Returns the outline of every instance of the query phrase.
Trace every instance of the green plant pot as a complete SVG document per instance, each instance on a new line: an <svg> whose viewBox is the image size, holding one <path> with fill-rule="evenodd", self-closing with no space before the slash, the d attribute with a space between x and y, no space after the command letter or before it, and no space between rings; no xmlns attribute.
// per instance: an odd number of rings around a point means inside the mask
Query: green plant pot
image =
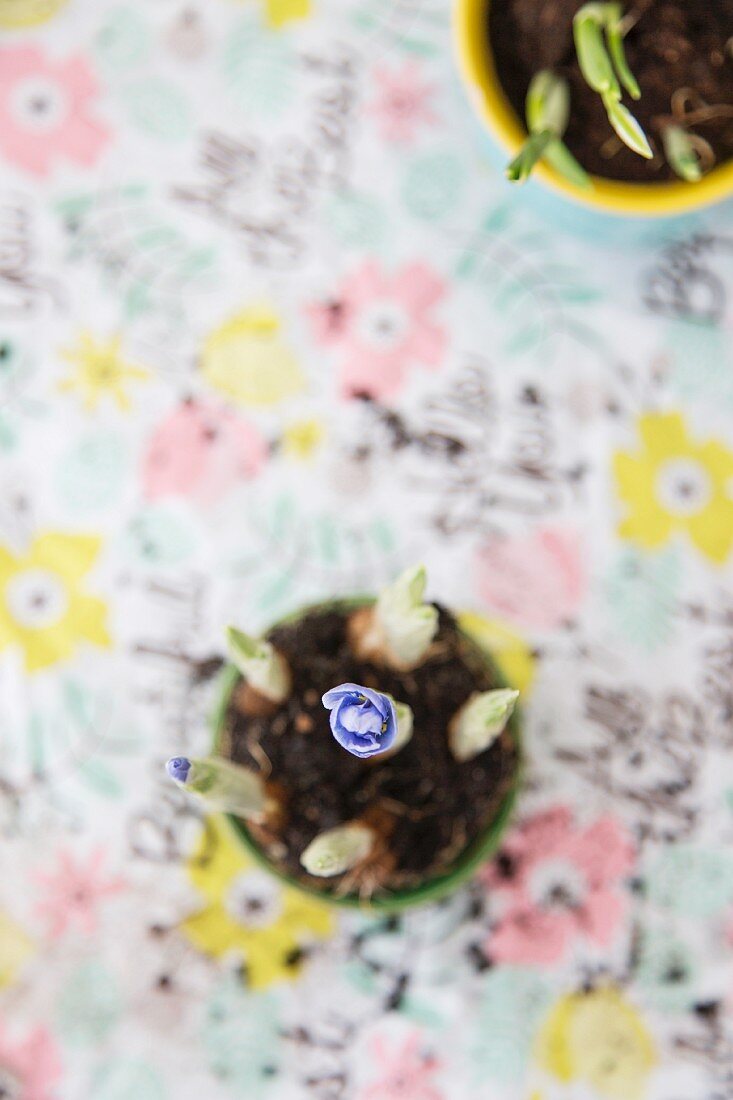
<svg viewBox="0 0 733 1100"><path fill-rule="evenodd" d="M284 873L273 864L255 841L243 820L232 815L227 815L233 834L255 861L289 887L331 905L379 914L392 913L444 897L473 876L476 870L497 851L513 811L521 778L521 715L518 708L510 719L509 728L518 750L518 764L512 784L503 799L494 818L462 852L449 871L434 877L415 887L378 896L366 901L357 895L336 896L307 885ZM237 668L230 664L221 673L219 697L213 717L213 753L218 751L231 696L240 677ZM310 612L332 610L347 612L374 603L372 598L357 597L328 601L306 607L280 620L271 628L296 622ZM460 631L492 671L497 687L509 686L500 674L490 653L465 631Z"/></svg>

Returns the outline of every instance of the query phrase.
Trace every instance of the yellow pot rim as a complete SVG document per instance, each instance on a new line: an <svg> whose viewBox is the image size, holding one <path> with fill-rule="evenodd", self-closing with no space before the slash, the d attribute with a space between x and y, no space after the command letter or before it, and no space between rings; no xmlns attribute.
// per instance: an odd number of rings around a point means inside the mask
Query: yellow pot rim
<svg viewBox="0 0 733 1100"><path fill-rule="evenodd" d="M553 190L583 205L617 215L636 217L663 217L696 210L721 201L733 194L733 159L714 169L695 184L679 182L643 184L612 181L592 176L592 190L584 190L568 182L548 165L539 162L532 174ZM513 157L527 136L526 132L502 90L496 72L493 55L489 45L487 28L490 0L455 0L454 31L460 70L472 103L479 116L502 147Z"/></svg>

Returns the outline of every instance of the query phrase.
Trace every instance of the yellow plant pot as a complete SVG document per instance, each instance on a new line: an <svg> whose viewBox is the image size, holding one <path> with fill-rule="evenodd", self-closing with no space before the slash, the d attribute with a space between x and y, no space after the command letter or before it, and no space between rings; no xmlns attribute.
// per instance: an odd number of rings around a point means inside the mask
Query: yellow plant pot
<svg viewBox="0 0 733 1100"><path fill-rule="evenodd" d="M714 169L698 183L675 182L642 184L613 181L593 176L591 190L575 187L542 161L535 167L533 174L546 185L569 199L609 214L627 217L667 217L696 210L725 199L733 194L733 160ZM503 92L497 75L488 35L488 19L490 0L455 0L454 27L460 69L472 103L482 121L510 158L515 155L526 137L526 131Z"/></svg>

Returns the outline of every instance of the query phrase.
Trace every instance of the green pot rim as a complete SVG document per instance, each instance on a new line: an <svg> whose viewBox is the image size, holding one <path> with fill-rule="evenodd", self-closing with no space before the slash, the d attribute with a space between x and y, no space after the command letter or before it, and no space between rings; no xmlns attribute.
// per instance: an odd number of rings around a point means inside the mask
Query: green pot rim
<svg viewBox="0 0 733 1100"><path fill-rule="evenodd" d="M226 815L235 837L256 861L287 886L329 905L380 914L397 912L428 901L434 901L451 892L470 878L481 864L485 862L497 851L514 809L522 775L521 732L521 712L517 707L509 724L519 756L514 778L493 819L484 829L461 853L450 870L415 887L374 897L366 901L357 895L336 896L309 886L283 872L273 864L254 840L244 822L234 815ZM218 750L231 695L240 675L235 666L229 663L221 673L218 699L213 716L213 752ZM336 610L346 612L375 603L373 597L364 596L324 601L306 606L277 621L270 629L295 622L310 612L320 610ZM480 653L483 660L490 665L498 687L509 686L501 674L491 654L469 633L459 627L460 634Z"/></svg>

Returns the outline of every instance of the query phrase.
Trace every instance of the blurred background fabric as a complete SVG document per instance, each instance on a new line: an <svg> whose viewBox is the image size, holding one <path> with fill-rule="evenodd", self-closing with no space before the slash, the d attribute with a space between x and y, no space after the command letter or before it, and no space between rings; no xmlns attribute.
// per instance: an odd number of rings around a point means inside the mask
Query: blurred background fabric
<svg viewBox="0 0 733 1100"><path fill-rule="evenodd" d="M733 1095L733 771L733 212L730 205L677 223L600 223L530 188L511 191L467 104L454 67L448 0L2 0L0 29L0 1095L19 1100L596 1100L725 1100ZM498 859L448 902L387 920L337 914L276 885L165 779L163 761L175 753L205 754L225 623L257 631L308 600L374 589L418 559L428 566L431 596L459 610L523 694L528 765L519 812Z"/></svg>

